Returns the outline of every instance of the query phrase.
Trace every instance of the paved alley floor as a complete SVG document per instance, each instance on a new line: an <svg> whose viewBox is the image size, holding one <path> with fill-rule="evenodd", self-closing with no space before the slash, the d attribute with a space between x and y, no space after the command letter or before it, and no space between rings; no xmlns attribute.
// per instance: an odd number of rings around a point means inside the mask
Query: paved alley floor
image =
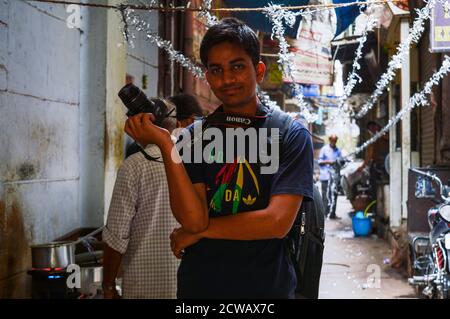
<svg viewBox="0 0 450 319"><path fill-rule="evenodd" d="M339 220L325 220L325 227L326 235L324 257L321 279L319 298L324 299L383 299L416 298L413 288L408 285L406 275L400 271L392 268L388 265L388 260L391 256L391 251L387 242L374 235L367 237L354 237L351 220L349 214L352 210L351 204L341 195L337 204L337 216L343 218Z"/></svg>

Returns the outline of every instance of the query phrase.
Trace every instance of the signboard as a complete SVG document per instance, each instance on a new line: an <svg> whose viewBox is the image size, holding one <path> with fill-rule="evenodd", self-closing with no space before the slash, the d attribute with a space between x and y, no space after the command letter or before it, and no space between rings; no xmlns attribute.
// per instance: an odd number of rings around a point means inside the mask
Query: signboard
<svg viewBox="0 0 450 319"><path fill-rule="evenodd" d="M430 37L430 52L450 52L450 10L445 10L443 4L437 1L434 6L432 10L431 20Z"/></svg>
<svg viewBox="0 0 450 319"><path fill-rule="evenodd" d="M333 81L333 73L331 51L331 40L334 35L332 28L331 23L327 23L318 19L309 20L305 18L302 22L301 28L298 39L293 40L289 40L290 50L294 55L294 62L296 71L294 73L295 82L305 84L332 85ZM284 82L291 82L291 78L285 78Z"/></svg>

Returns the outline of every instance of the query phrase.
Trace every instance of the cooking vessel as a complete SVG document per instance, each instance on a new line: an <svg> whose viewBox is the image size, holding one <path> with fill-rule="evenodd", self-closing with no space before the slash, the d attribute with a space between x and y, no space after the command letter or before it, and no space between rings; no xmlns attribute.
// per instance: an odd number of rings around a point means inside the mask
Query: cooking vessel
<svg viewBox="0 0 450 319"><path fill-rule="evenodd" d="M103 227L101 227L87 235L82 237L75 241L63 241L53 242L31 246L32 254L32 267L35 269L58 268L65 268L69 265L75 263L75 246L87 238L96 234L101 231L102 231Z"/></svg>
<svg viewBox="0 0 450 319"><path fill-rule="evenodd" d="M80 253L75 255L75 263L81 266L82 267L88 265L95 265L102 264L103 256L103 250L96 250L96 251Z"/></svg>
<svg viewBox="0 0 450 319"><path fill-rule="evenodd" d="M96 266L92 267L80 267L81 279L81 286L78 291L83 294L88 295L95 296L98 290L102 288L103 274L103 266Z"/></svg>
<svg viewBox="0 0 450 319"><path fill-rule="evenodd" d="M32 252L32 267L36 269L55 268L66 268L70 264L74 263L74 247L73 242L69 241L62 241L60 242L53 242L44 244L36 245L31 246Z"/></svg>

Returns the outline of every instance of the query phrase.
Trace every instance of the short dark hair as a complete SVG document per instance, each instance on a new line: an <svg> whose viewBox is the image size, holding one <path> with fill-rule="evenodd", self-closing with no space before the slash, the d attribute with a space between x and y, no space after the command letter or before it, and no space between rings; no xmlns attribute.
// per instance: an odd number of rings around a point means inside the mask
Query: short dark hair
<svg viewBox="0 0 450 319"><path fill-rule="evenodd" d="M196 98L189 94L179 94L169 97L168 100L171 101L176 107L176 114L177 120L183 120L191 117L192 116L202 116L203 112Z"/></svg>
<svg viewBox="0 0 450 319"><path fill-rule="evenodd" d="M260 44L254 31L241 21L235 18L224 18L217 24L209 28L202 40L200 48L200 56L202 64L206 67L208 66L208 53L211 48L221 43L228 42L239 45L250 57L255 67L260 61Z"/></svg>

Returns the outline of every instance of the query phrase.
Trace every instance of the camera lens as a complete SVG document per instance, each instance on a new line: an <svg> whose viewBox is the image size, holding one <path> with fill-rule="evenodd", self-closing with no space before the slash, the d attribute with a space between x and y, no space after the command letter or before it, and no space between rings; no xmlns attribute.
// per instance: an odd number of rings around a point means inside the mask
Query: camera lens
<svg viewBox="0 0 450 319"><path fill-rule="evenodd" d="M152 112L153 110L152 104L145 95L139 88L132 84L128 84L119 91L118 96L122 101L129 111L126 116L130 116L145 112Z"/></svg>
<svg viewBox="0 0 450 319"><path fill-rule="evenodd" d="M136 115L140 113L152 113L155 117L154 124L160 126L168 114L170 109L174 110L175 106L171 102L163 99L148 99L144 92L134 85L130 83L125 86L119 91L118 95L128 110L126 116L132 116Z"/></svg>

